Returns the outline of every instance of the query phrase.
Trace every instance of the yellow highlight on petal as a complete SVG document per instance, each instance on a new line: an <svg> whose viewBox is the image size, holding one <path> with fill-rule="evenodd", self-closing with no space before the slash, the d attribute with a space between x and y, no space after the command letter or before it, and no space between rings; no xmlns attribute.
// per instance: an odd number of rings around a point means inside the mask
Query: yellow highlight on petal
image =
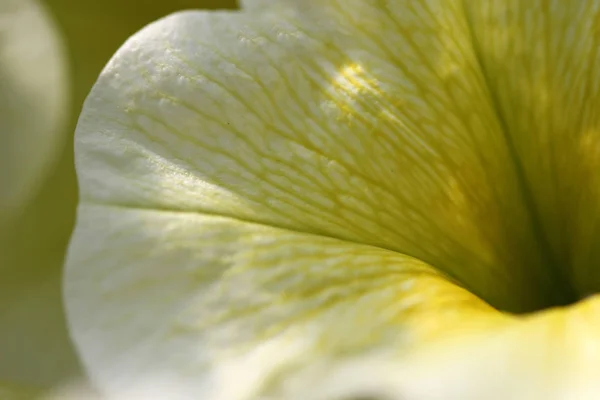
<svg viewBox="0 0 600 400"><path fill-rule="evenodd" d="M600 143L599 136L597 131L588 131L582 135L579 143L582 161L591 166L596 166L600 158Z"/></svg>
<svg viewBox="0 0 600 400"><path fill-rule="evenodd" d="M334 83L338 90L350 96L354 96L364 92L377 92L376 84L376 80L367 78L363 66L356 64L351 64L343 67L340 72L336 77Z"/></svg>
<svg viewBox="0 0 600 400"><path fill-rule="evenodd" d="M377 136L382 124L392 124L398 131L407 129L399 118L398 106L404 102L400 99L391 96L382 89L380 81L376 78L361 64L353 62L345 64L333 75L331 83L325 94L327 99L322 103L322 108L326 111L332 111L338 114L336 118L349 124L356 120L371 120L373 134Z"/></svg>

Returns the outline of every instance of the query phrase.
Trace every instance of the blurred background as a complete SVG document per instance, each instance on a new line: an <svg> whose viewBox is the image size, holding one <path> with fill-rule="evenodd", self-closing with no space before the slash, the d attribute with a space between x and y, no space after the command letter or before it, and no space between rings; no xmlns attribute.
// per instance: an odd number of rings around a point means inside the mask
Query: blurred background
<svg viewBox="0 0 600 400"><path fill-rule="evenodd" d="M74 222L77 199L77 190L73 159L73 135L82 103L101 70L113 54L129 36L148 23L174 11L193 8L236 8L235 0L37 0L45 8L62 39L66 57L69 97L68 116L59 133L60 150L45 167L30 195L8 213L10 218L0 221L0 384L44 390L78 378L82 372L68 338L61 301L61 272L63 259ZM0 14L0 46L6 39L3 29L9 21ZM15 135L0 123L0 136ZM29 145L30 154L35 154L36 146L43 146L40 141ZM0 140L0 146L5 146L5 152L10 149L6 141ZM21 157L20 164L29 162L27 157ZM0 174L13 173L4 167ZM0 109L0 118L9 111ZM0 103L0 107L6 107L6 103Z"/></svg>

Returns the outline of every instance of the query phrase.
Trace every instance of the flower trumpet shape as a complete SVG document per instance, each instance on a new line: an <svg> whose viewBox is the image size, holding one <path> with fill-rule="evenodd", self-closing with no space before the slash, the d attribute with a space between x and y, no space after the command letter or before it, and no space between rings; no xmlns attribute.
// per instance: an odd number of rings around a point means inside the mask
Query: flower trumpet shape
<svg viewBox="0 0 600 400"><path fill-rule="evenodd" d="M600 102L600 1L493 0L357 0L247 1L243 12L188 12L175 14L146 27L123 46L105 68L85 104L76 133L76 163L81 193L78 220L66 262L65 295L71 333L90 377L109 395L141 382L170 382L174 398L231 400L254 399L439 399L584 400L600 398L600 299L591 295L600 289L600 207L600 129L597 110Z"/></svg>

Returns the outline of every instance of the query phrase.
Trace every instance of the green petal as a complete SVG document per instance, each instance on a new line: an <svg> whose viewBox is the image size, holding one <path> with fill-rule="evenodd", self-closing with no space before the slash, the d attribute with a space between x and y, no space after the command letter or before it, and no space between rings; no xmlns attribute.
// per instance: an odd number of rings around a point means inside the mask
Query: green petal
<svg viewBox="0 0 600 400"><path fill-rule="evenodd" d="M68 92L64 48L58 33L43 7L36 0L1 0L0 5L0 172L0 229L3 229L9 218L12 218L35 193L53 162L64 138L63 131L66 114L68 110Z"/></svg>
<svg viewBox="0 0 600 400"><path fill-rule="evenodd" d="M598 24L600 16L600 2L591 0L559 1L542 1L495 0L468 2L469 21L488 87L493 96L499 116L503 123L504 132L512 146L514 158L521 168L524 193L531 198L531 207L546 243L546 248L558 273L580 296L596 292L600 289L600 270L597 263L600 249L598 245L600 214L600 173L600 119L597 111L600 106L600 35Z"/></svg>

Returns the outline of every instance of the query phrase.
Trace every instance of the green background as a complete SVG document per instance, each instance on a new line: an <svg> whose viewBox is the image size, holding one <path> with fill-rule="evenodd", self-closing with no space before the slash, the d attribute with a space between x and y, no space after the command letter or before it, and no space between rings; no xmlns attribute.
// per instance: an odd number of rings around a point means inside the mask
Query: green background
<svg viewBox="0 0 600 400"><path fill-rule="evenodd" d="M45 0L46 4L66 42L68 52L71 81L71 119L64 135L64 145L59 159L47 176L44 185L11 226L0 230L0 382L13 382L19 385L45 387L75 379L81 372L75 353L68 340L61 300L61 269L66 248L74 222L77 199L77 191L73 159L73 134L82 103L101 70L113 54L130 35L148 23L174 11L193 8L235 8L235 0Z"/></svg>

